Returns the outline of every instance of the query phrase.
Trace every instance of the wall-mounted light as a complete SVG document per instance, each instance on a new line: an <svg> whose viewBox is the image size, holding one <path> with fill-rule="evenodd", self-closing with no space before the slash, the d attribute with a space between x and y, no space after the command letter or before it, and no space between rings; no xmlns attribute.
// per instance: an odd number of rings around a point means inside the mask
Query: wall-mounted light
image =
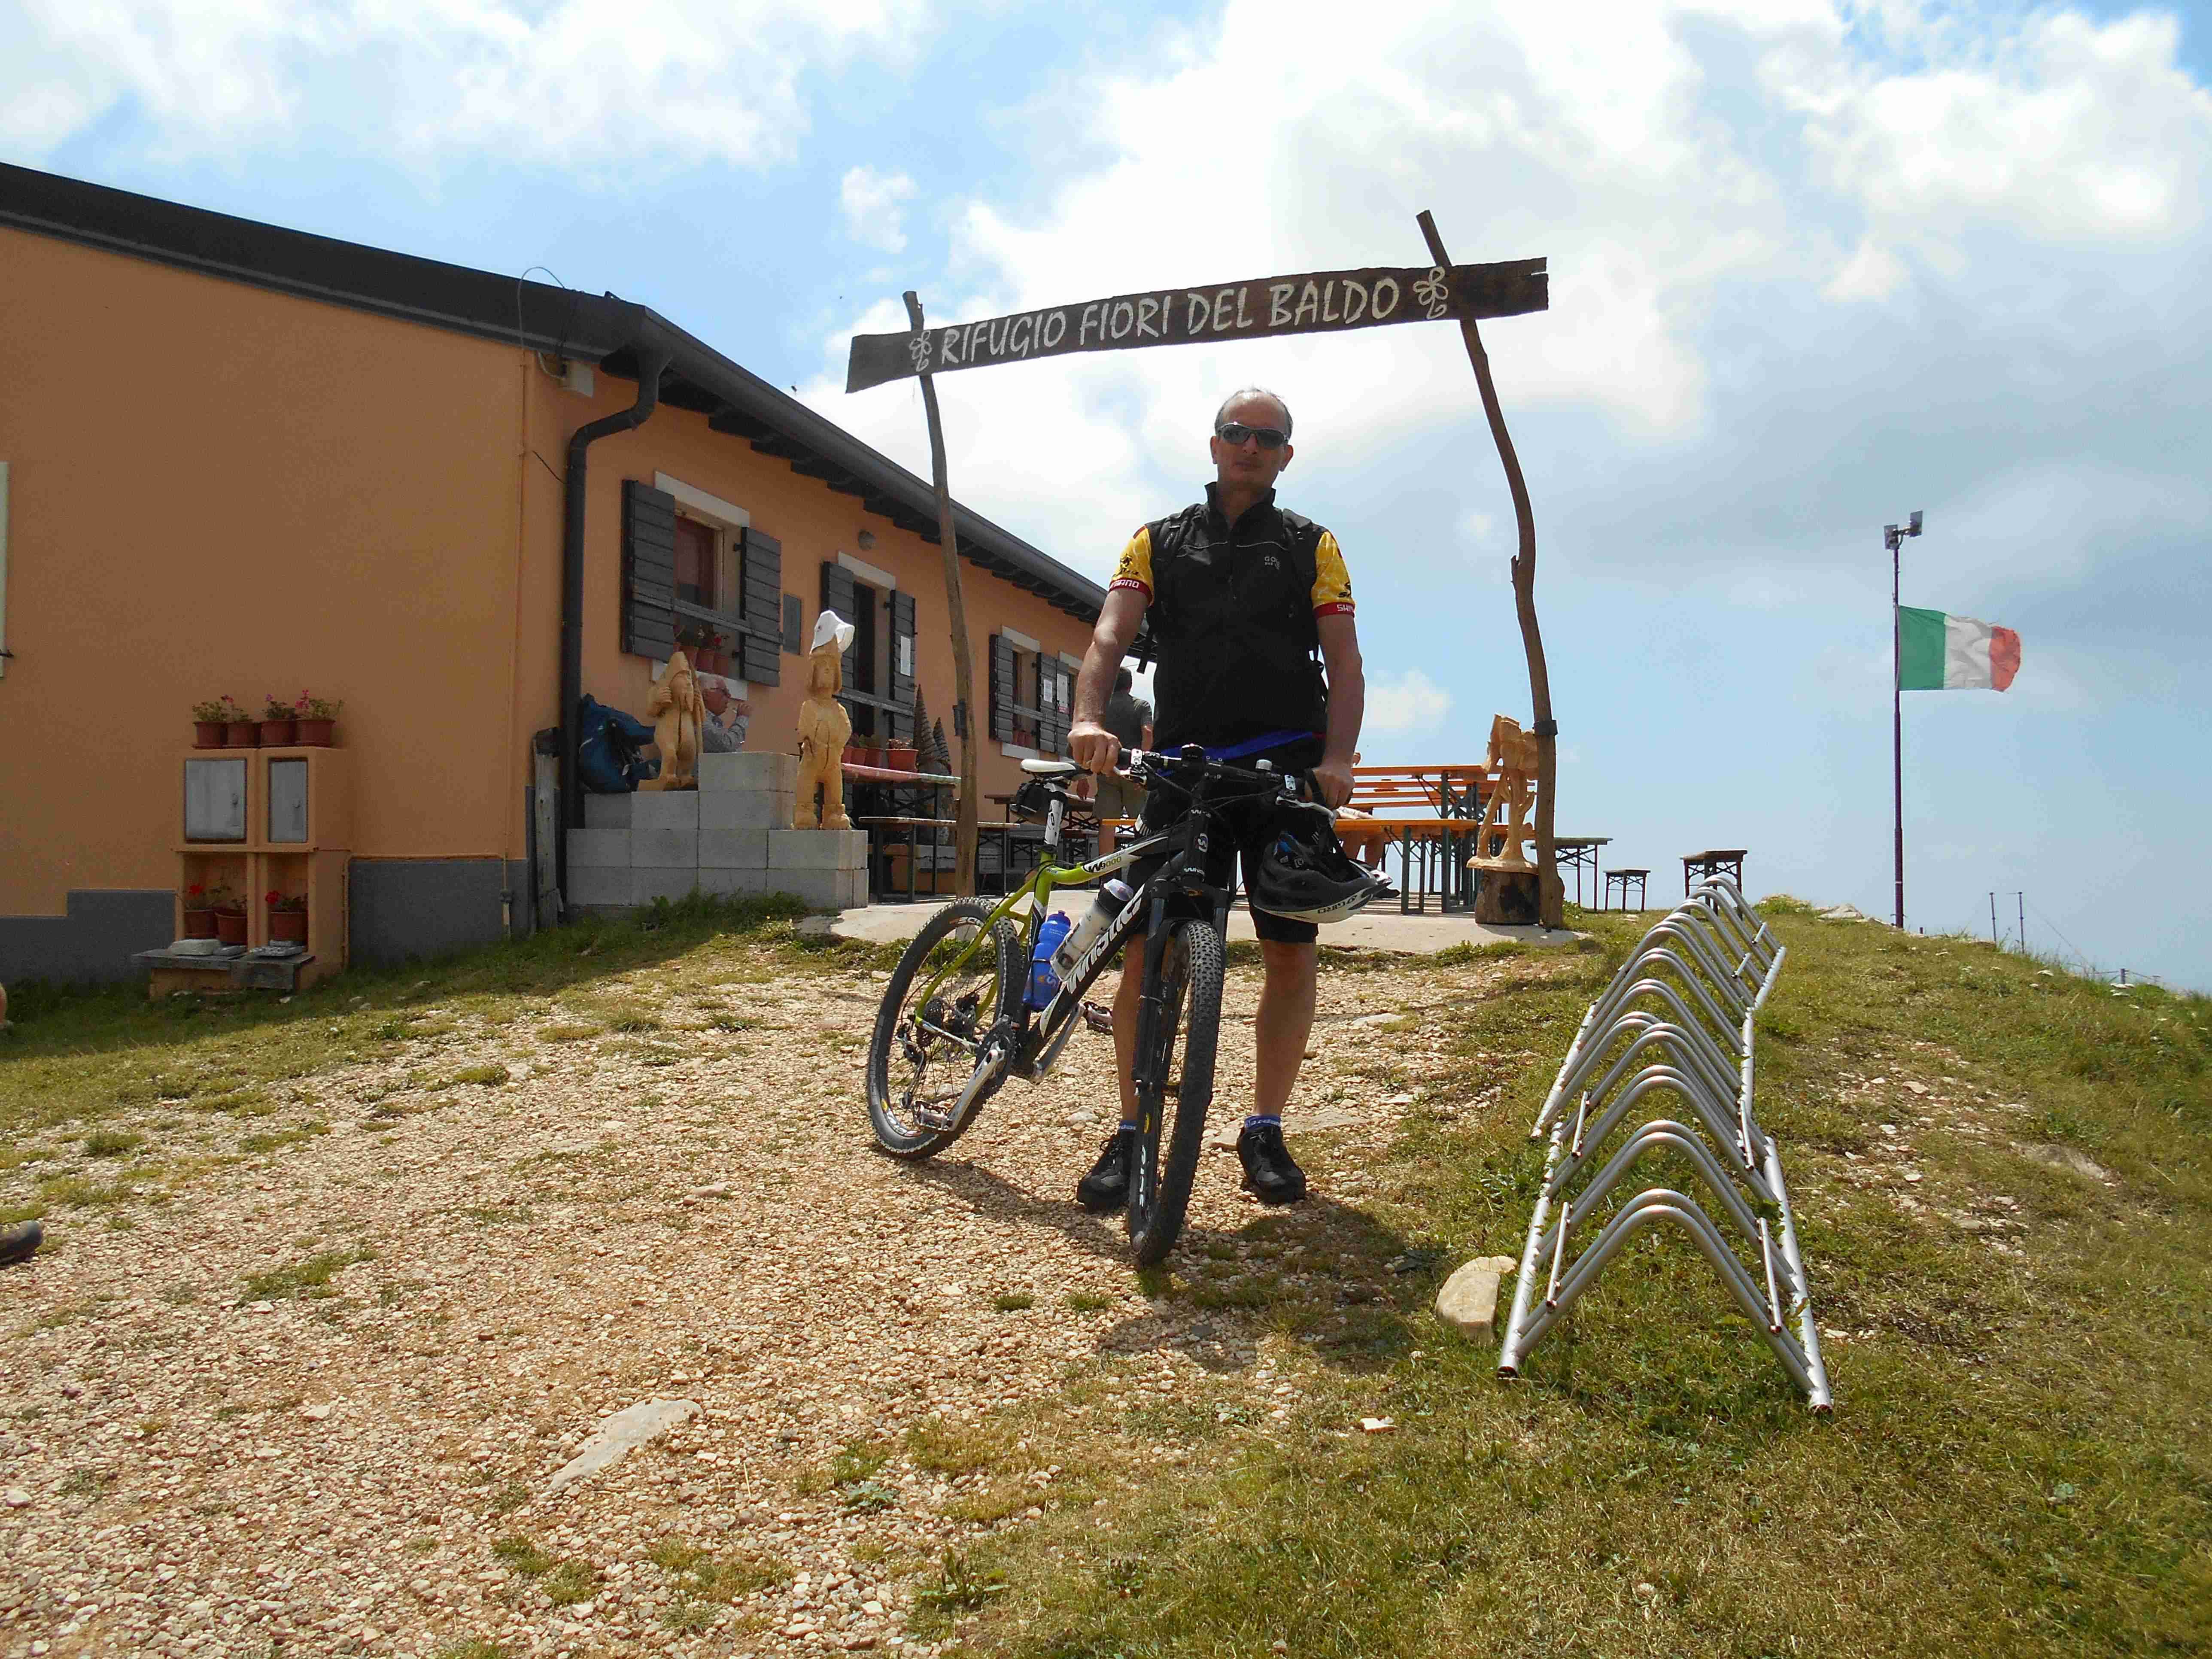
<svg viewBox="0 0 2212 1659"><path fill-rule="evenodd" d="M876 538L870 530L862 529L858 532L857 540L860 549L864 551L872 550L876 544Z"/></svg>

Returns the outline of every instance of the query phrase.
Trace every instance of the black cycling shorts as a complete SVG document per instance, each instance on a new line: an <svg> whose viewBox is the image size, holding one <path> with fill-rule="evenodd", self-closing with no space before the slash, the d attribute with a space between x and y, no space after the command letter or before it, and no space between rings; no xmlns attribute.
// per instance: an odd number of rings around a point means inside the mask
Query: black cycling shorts
<svg viewBox="0 0 2212 1659"><path fill-rule="evenodd" d="M1256 854L1256 848L1241 848L1237 839L1225 829L1206 854L1206 877L1211 884L1235 891L1241 866L1249 887L1249 860ZM1188 815L1189 799L1174 788L1156 787L1149 793L1139 825L1139 835L1157 834L1176 826ZM1323 750L1317 740L1307 739L1238 759L1230 764L1249 767L1266 758L1282 772L1308 772L1319 763ZM1313 945L1317 939L1318 924L1282 917L1254 908L1250 913L1256 935L1262 941ZM1165 864L1167 854L1142 859L1121 877L1133 887L1139 887Z"/></svg>

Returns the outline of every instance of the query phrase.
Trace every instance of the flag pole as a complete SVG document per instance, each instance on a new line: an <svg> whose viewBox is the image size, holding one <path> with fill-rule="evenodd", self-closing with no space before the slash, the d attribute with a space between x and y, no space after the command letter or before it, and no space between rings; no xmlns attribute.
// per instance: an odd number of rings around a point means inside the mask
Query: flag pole
<svg viewBox="0 0 2212 1659"><path fill-rule="evenodd" d="M1900 551L1902 538L1898 526L1886 526L1886 539L1893 557L1893 762L1894 879L1894 926L1901 932L1905 927L1904 845L1901 795L1901 681Z"/></svg>
<svg viewBox="0 0 2212 1659"><path fill-rule="evenodd" d="M975 893L979 811L976 717L972 705L972 665L952 504L949 491L947 459L938 399L931 374L919 374L931 448L933 481L947 596L955 679L955 727L960 746L960 784L955 817L955 893L964 897ZM902 295L915 332L922 331L925 316L916 291L908 290Z"/></svg>
<svg viewBox="0 0 2212 1659"><path fill-rule="evenodd" d="M1900 551L1903 540L1923 534L1923 513L1915 509L1903 526L1893 524L1885 526L1885 544L1893 556L1893 775L1894 872L1894 925L1901 933L1905 927L1905 878L1901 757L1901 667Z"/></svg>

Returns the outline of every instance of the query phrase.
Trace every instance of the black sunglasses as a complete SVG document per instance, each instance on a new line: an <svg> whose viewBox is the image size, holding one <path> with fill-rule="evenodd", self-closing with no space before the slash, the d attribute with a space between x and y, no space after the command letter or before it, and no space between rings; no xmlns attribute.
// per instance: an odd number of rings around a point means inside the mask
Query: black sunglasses
<svg viewBox="0 0 2212 1659"><path fill-rule="evenodd" d="M1285 429L1270 427L1255 427L1235 422L1226 422L1217 428L1217 436L1233 447L1240 447L1249 439L1256 439L1261 448L1270 451L1282 448L1288 441L1290 434Z"/></svg>

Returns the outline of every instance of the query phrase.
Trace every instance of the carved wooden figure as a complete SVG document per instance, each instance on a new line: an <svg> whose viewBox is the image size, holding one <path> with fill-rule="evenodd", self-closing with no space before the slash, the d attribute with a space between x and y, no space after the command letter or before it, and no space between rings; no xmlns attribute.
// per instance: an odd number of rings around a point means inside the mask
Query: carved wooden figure
<svg viewBox="0 0 2212 1659"><path fill-rule="evenodd" d="M1493 718L1486 764L1498 775L1476 842L1477 854L1468 860L1469 867L1492 871L1533 872L1537 867L1527 859L1523 845L1528 833L1527 820L1532 798L1531 781L1539 766L1539 746L1534 735L1525 732L1514 719L1500 714ZM1494 837L1503 836L1503 844L1495 855L1486 854Z"/></svg>
<svg viewBox="0 0 2212 1659"><path fill-rule="evenodd" d="M799 769L793 829L817 828L816 792L823 793L818 827L838 830L850 827L842 803L842 755L852 732L850 715L836 697L842 688L842 655L854 630L832 612L823 611L818 620L810 663L808 691L798 714Z"/></svg>
<svg viewBox="0 0 2212 1659"><path fill-rule="evenodd" d="M661 756L658 776L640 781L640 791L661 791L696 788L701 726L706 715L699 684L684 651L673 652L662 677L651 693L647 713L655 718L655 740Z"/></svg>

